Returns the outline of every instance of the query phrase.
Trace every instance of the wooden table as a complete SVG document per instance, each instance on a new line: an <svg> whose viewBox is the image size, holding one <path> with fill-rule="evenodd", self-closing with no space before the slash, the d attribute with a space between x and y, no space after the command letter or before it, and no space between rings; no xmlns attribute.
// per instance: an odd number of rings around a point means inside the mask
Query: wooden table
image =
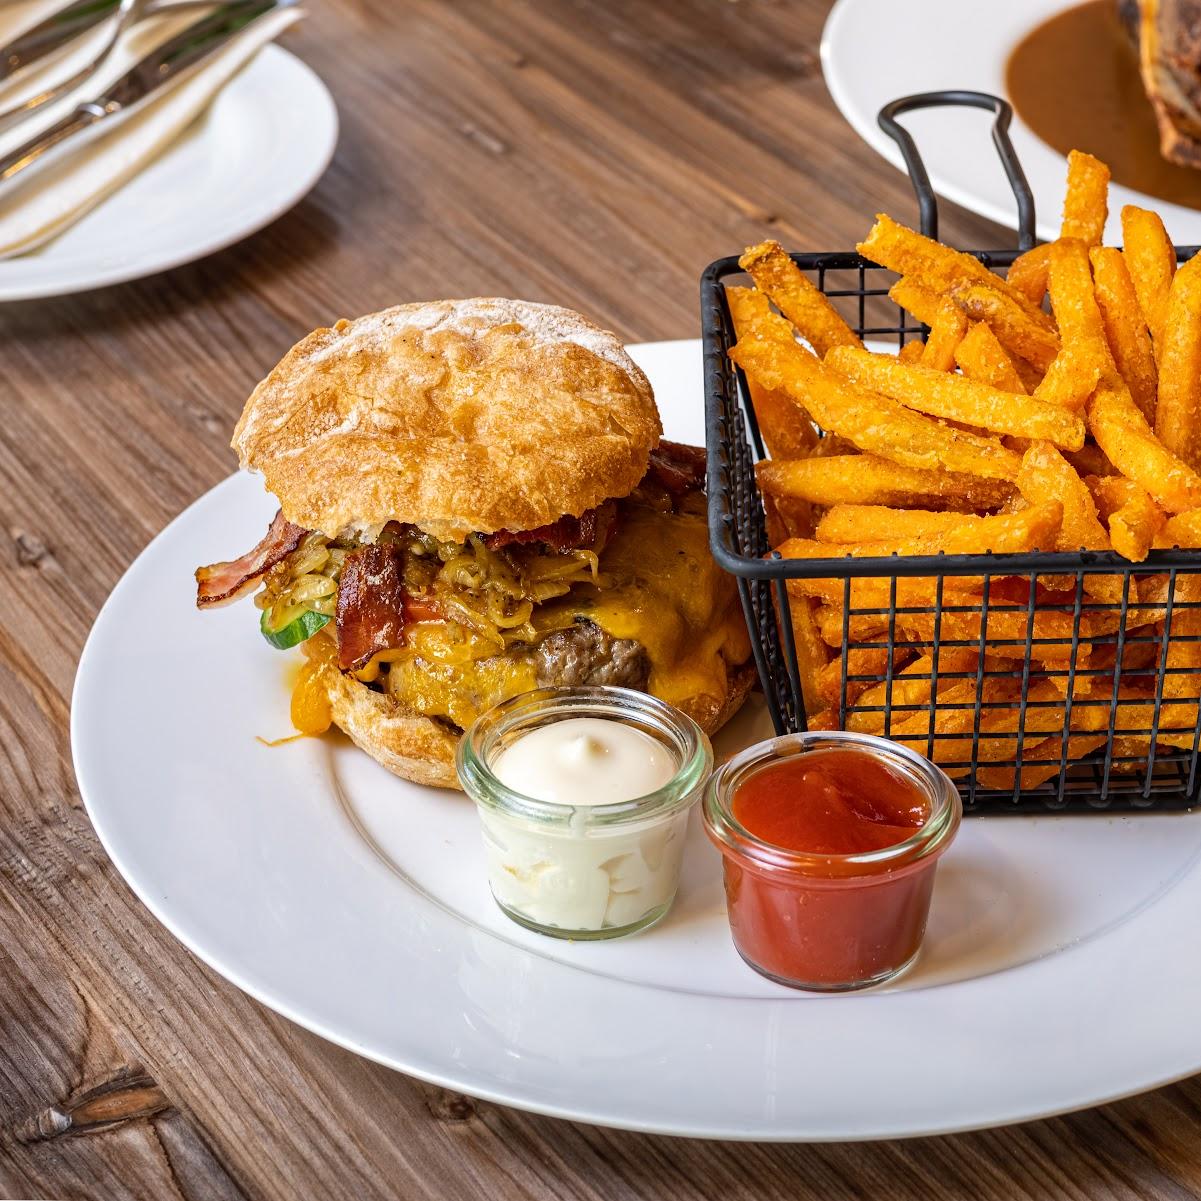
<svg viewBox="0 0 1201 1201"><path fill-rule="evenodd" d="M828 100L818 61L822 0L443 0L343 0L322 5L286 42L322 74L338 99L343 125L336 161L311 196L262 234L202 262L155 278L79 297L0 308L0 814L0 1197L116 1198L758 1198L1176 1198L1201 1196L1201 1085L1194 1081L1098 1110L1012 1129L919 1141L845 1146L734 1145L645 1137L531 1117L430 1088L341 1051L261 1008L196 961L137 902L99 848L73 783L67 711L76 660L93 616L130 561L171 517L234 469L227 438L249 388L310 328L408 299L506 293L575 306L634 341L696 335L698 274L707 261L770 234L798 248L848 248L881 207L905 219L914 212L907 183L854 137ZM948 207L943 234L963 245L1008 246L1008 234ZM162 647L163 688L187 686L187 647Z"/></svg>

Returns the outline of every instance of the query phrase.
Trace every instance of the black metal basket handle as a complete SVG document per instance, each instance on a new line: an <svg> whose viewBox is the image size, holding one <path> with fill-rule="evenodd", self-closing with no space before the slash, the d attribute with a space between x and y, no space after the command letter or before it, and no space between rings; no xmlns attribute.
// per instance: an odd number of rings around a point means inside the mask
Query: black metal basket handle
<svg viewBox="0 0 1201 1201"><path fill-rule="evenodd" d="M992 130L992 138L1016 201L1018 217L1018 250L1026 251L1035 243L1035 212L1033 195L1010 139L1008 130L1013 116L1013 109L1005 99L987 93L962 90L945 90L902 97L884 106L878 114L878 124L897 144L900 149L918 201L921 230L928 237L937 238L938 224L937 200L924 164L912 135L895 119L901 114L920 109L948 106L970 106L992 111L995 115Z"/></svg>

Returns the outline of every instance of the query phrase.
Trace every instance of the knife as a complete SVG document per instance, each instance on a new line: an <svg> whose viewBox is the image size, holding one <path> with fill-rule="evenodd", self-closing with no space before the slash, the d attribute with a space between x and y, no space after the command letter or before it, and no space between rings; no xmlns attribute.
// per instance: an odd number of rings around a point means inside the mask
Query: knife
<svg viewBox="0 0 1201 1201"><path fill-rule="evenodd" d="M112 15L119 6L119 0L76 0L0 48L0 81L47 55Z"/></svg>
<svg viewBox="0 0 1201 1201"><path fill-rule="evenodd" d="M231 0L209 15L200 19L147 55L96 98L80 104L74 111L0 159L0 186L53 152L59 152L68 141L74 147L84 140L83 135L96 132L103 123L107 129L117 118L127 116L138 110L157 90L208 59L249 26L269 13L294 5L298 0Z"/></svg>

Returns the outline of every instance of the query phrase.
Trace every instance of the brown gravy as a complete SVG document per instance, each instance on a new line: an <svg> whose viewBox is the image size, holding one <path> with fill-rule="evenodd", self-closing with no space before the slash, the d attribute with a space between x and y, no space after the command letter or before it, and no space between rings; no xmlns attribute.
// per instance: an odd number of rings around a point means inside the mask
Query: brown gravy
<svg viewBox="0 0 1201 1201"><path fill-rule="evenodd" d="M1136 49L1119 19L1115 0L1093 0L1062 12L1035 29L1014 49L1006 68L1007 95L1019 116L1038 136L1063 155L1075 148L1092 154L1109 164L1114 181L1162 200L1201 210L1201 171L1172 164L1160 156L1157 124L1140 79Z"/></svg>

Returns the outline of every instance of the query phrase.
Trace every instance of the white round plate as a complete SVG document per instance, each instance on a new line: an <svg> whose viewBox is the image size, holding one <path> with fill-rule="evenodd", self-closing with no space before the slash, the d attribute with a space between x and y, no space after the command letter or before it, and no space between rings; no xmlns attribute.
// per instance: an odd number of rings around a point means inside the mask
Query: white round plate
<svg viewBox="0 0 1201 1201"><path fill-rule="evenodd" d="M878 109L893 99L916 93L949 89L969 89L1005 97L1005 66L1012 50L1031 29L1080 0L928 0L913 6L893 0L838 0L826 22L820 52L826 83L838 108L861 138L902 171L904 164L896 144L877 126ZM901 119L915 138L937 193L1008 228L1016 228L1015 203L991 141L991 113L973 109L941 109L910 113ZM1015 117L1009 132L1035 197L1038 236L1046 241L1058 237L1067 161ZM1121 245L1119 213L1124 204L1136 204L1159 211L1175 244L1201 244L1201 212L1113 184L1106 242Z"/></svg>
<svg viewBox="0 0 1201 1201"><path fill-rule="evenodd" d="M98 617L81 660L73 698L72 741L79 786L98 835L118 869L153 913L196 954L250 995L314 1032L375 1060L453 1089L545 1114L669 1134L772 1140L836 1140L924 1134L1017 1121L1136 1092L1201 1069L1201 958L1194 949L1201 896L1201 819L1187 816L969 820L940 868L927 947L917 967L894 987L857 996L821 997L793 992L757 976L734 953L726 924L718 858L694 822L679 901L660 926L617 943L571 943L539 937L505 920L489 896L474 808L463 796L400 782L342 739L303 740L272 749L255 740L287 735L288 656L266 646L249 602L201 615L194 609L193 567L239 553L259 539L276 506L253 477L236 475L199 500L164 531L129 569ZM669 438L701 439L700 344L686 341L631 348L655 385ZM727 752L767 733L761 706L750 706L718 743Z"/></svg>
<svg viewBox="0 0 1201 1201"><path fill-rule="evenodd" d="M267 45L217 96L209 108L182 137L129 183L53 241L29 254L0 262L0 302L67 294L114 284L160 272L218 251L262 228L292 207L313 187L329 163L337 141L338 122L335 104L324 84L306 64L278 45Z"/></svg>

